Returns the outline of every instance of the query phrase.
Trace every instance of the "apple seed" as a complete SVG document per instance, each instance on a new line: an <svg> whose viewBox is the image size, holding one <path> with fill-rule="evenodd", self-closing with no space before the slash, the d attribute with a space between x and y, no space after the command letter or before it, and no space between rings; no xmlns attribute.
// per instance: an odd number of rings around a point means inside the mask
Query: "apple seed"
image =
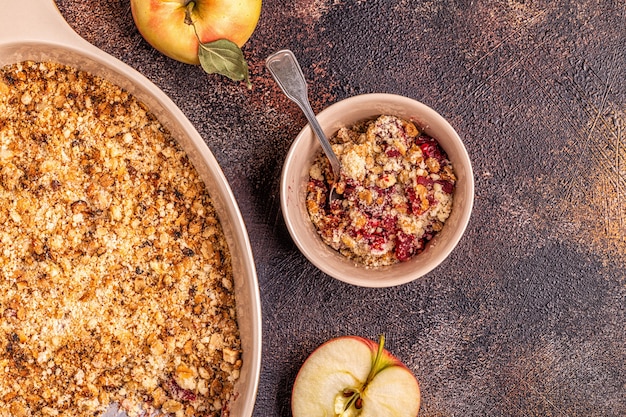
<svg viewBox="0 0 626 417"><path fill-rule="evenodd" d="M363 404L362 398L359 396L355 401L355 403L354 404L356 409L361 409Z"/></svg>

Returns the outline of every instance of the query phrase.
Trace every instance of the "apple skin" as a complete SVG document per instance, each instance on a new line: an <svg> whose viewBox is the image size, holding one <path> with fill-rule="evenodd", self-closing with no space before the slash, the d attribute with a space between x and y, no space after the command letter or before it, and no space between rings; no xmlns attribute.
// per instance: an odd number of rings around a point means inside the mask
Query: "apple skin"
<svg viewBox="0 0 626 417"><path fill-rule="evenodd" d="M292 417L342 416L377 417L414 417L418 415L421 397L418 382L408 368L387 350L383 350L373 377L366 387L362 387L371 373L379 345L371 340L356 336L342 336L330 340L318 347L307 359L302 366L296 378L292 392ZM346 389L361 390L362 409L353 409L342 415L336 408L336 403Z"/></svg>
<svg viewBox="0 0 626 417"><path fill-rule="evenodd" d="M198 37L204 43L222 39L230 40L240 47L247 41L254 31L260 17L262 0L195 0L195 5L191 12L191 18L195 25L198 36L195 34L193 26L185 23L186 11L189 0L131 0L131 9L134 21L139 31L146 41L159 51L169 57L185 63L198 65Z"/></svg>

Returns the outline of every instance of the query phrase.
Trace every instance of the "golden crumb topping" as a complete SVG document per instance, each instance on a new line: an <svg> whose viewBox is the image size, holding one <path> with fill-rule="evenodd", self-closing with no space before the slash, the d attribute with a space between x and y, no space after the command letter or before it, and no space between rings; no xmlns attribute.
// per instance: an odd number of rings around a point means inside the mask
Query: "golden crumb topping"
<svg viewBox="0 0 626 417"><path fill-rule="evenodd" d="M230 255L215 211L203 183L182 149L145 106L127 92L98 77L59 64L26 62L0 68L0 295L0 416L94 416L116 403L131 416L157 409L180 417L226 415L241 365L241 345L237 326Z"/></svg>

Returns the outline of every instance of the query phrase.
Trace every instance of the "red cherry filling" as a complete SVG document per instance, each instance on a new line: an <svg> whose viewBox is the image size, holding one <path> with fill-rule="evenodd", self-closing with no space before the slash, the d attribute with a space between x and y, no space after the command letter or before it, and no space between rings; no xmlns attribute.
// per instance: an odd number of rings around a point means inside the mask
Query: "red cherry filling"
<svg viewBox="0 0 626 417"><path fill-rule="evenodd" d="M399 230L396 235L395 250L395 255L399 261L403 262L407 261L418 252L420 244L418 240L412 235L407 234Z"/></svg>
<svg viewBox="0 0 626 417"><path fill-rule="evenodd" d="M177 384L173 378L172 378L165 382L163 387L168 394L173 398L182 402L191 402L195 401L197 397L195 393L189 390L184 389Z"/></svg>
<svg viewBox="0 0 626 417"><path fill-rule="evenodd" d="M442 190L446 193L448 194L452 194L454 190L454 183L450 182L452 181L442 180L435 181L442 186Z"/></svg>
<svg viewBox="0 0 626 417"><path fill-rule="evenodd" d="M440 162L444 162L447 160L447 156L436 140L428 135L422 134L416 140L416 142L420 147L425 158L435 158Z"/></svg>
<svg viewBox="0 0 626 417"><path fill-rule="evenodd" d="M456 178L445 152L434 138L423 134L415 137L416 130L409 136L403 129L408 124L390 116L382 116L374 122L369 122L366 129L355 127L352 137L359 137L360 132L368 132L361 136L358 143L341 141L340 160L343 155L351 155L344 163L350 165L342 173L337 189L343 192L343 199L327 203L330 186L328 181L310 180L307 201L311 218L326 243L350 258L371 266L378 266L407 261L421 252L436 233L433 228L440 229L450 210ZM328 162L321 152L316 161L316 171L328 175Z"/></svg>
<svg viewBox="0 0 626 417"><path fill-rule="evenodd" d="M388 157L397 157L401 156L401 154L398 149L394 148L388 148L385 152Z"/></svg>

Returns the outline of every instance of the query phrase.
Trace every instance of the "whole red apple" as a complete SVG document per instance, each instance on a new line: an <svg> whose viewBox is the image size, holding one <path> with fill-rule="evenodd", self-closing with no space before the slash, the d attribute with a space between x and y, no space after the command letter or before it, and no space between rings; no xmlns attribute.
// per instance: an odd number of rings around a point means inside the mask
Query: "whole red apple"
<svg viewBox="0 0 626 417"><path fill-rule="evenodd" d="M378 344L368 339L356 336L343 336L331 340L318 347L307 359L297 375L292 392L292 413L294 417L311 417L324 416L347 417L413 417L417 416L420 406L420 395L419 384L411 372L403 363L384 348L384 340L382 336Z"/></svg>
<svg viewBox="0 0 626 417"><path fill-rule="evenodd" d="M200 64L209 72L218 72L236 79L244 79L224 73L236 61L243 61L247 75L247 65L239 49L249 38L256 28L261 12L262 0L131 0L131 11L137 28L146 41L159 51L176 60L190 64ZM223 72L220 67L226 68Z"/></svg>

